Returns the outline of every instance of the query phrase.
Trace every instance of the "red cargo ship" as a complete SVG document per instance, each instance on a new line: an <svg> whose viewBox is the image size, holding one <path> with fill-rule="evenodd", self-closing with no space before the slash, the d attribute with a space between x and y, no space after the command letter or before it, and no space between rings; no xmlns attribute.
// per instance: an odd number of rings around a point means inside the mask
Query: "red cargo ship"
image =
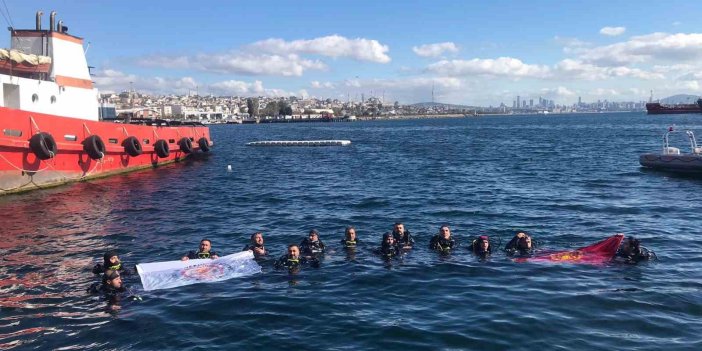
<svg viewBox="0 0 702 351"><path fill-rule="evenodd" d="M1 84L0 118L0 194L12 193L116 174L182 160L196 152L208 152L212 145L208 128L200 123L171 122L163 120L126 120L102 121L99 116L98 91L93 86L83 48L83 39L67 33L67 28L60 22L55 24L55 12L51 13L49 29L41 30L41 11L36 14L36 28L32 30L11 30L11 50L0 50L0 76Z"/></svg>
<svg viewBox="0 0 702 351"><path fill-rule="evenodd" d="M645 104L648 114L674 114L697 113L702 113L702 98L695 104L690 104L668 105L663 105L659 103L649 103Z"/></svg>

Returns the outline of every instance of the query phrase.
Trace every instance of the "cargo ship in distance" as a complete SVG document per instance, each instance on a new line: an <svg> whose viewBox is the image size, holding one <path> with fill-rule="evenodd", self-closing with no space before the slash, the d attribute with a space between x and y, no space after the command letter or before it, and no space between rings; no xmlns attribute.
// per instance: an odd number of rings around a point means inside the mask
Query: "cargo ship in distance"
<svg viewBox="0 0 702 351"><path fill-rule="evenodd" d="M650 102L645 105L648 114L675 114L698 113L702 113L702 98L698 99L696 104L688 104L668 105L664 105L660 103L656 102Z"/></svg>
<svg viewBox="0 0 702 351"><path fill-rule="evenodd" d="M42 29L42 11L37 11L35 29L25 30L10 28L11 49L0 49L0 191L0 195L19 192L142 169L182 160L197 153L208 152L213 145L208 128L200 123L175 122L166 120L132 119L105 121L99 117L99 91L93 86L83 46L83 39L68 33L68 29L61 20L56 23L56 13L51 11L48 29ZM150 177L146 171L141 177Z"/></svg>

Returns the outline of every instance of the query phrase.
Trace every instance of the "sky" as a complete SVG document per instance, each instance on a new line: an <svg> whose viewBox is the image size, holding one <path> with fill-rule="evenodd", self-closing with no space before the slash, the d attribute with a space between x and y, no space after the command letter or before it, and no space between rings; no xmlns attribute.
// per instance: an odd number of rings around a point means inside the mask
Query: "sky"
<svg viewBox="0 0 702 351"><path fill-rule="evenodd" d="M211 94L221 96L289 96L327 98L356 101L373 96L402 104L432 101L432 89L435 102L483 106L512 105L512 101L544 98L563 104L598 101L645 101L653 93L654 100L677 94L702 95L702 30L699 24L702 1L681 1L411 1L179 1L57 1L5 0L5 24L20 29L33 29L36 10L44 10L43 26L48 27L48 12L55 10L73 35L85 38L89 66L93 66L93 80L101 92L118 92L130 89L149 94ZM8 34L2 47L10 47Z"/></svg>

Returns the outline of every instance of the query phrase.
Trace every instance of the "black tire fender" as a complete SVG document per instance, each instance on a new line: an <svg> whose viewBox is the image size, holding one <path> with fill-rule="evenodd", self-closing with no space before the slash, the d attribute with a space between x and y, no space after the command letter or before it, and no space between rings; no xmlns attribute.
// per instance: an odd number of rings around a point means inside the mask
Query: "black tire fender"
<svg viewBox="0 0 702 351"><path fill-rule="evenodd" d="M91 159L97 160L102 159L105 155L106 147L100 136L96 135L92 135L88 137L83 141L83 150L88 154Z"/></svg>
<svg viewBox="0 0 702 351"><path fill-rule="evenodd" d="M198 146L199 146L201 151L205 152L209 152L210 150L210 145L208 139L204 137L201 137L198 141Z"/></svg>
<svg viewBox="0 0 702 351"><path fill-rule="evenodd" d="M30 138L29 145L31 151L41 160L46 160L52 158L56 155L57 151L57 145L53 137L50 133L41 132L34 135Z"/></svg>
<svg viewBox="0 0 702 351"><path fill-rule="evenodd" d="M129 156L134 157L141 155L143 151L141 143L138 138L134 137L135 136L130 136L123 141L123 146L125 151Z"/></svg>
<svg viewBox="0 0 702 351"><path fill-rule="evenodd" d="M192 142L189 137L184 137L178 142L181 151L185 153L185 154L189 154L193 151Z"/></svg>
<svg viewBox="0 0 702 351"><path fill-rule="evenodd" d="M154 149L159 158L165 158L169 156L170 152L169 146L166 140L162 139L158 139L154 144Z"/></svg>

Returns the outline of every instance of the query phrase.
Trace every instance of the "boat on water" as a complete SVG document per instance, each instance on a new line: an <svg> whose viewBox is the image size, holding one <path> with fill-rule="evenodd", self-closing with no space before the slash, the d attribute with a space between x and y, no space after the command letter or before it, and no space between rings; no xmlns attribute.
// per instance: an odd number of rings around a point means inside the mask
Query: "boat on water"
<svg viewBox="0 0 702 351"><path fill-rule="evenodd" d="M663 141L663 150L659 153L648 153L640 155L639 160L641 166L648 168L667 171L678 172L693 173L702 172L702 147L698 147L694 133L689 130L685 131L690 143L690 153L681 153L680 149L676 147L670 147L669 140L670 135L679 132L672 127L664 134Z"/></svg>
<svg viewBox="0 0 702 351"><path fill-rule="evenodd" d="M664 105L660 103L656 102L650 102L645 105L648 114L675 114L698 113L702 113L702 98L697 100L697 103L693 104Z"/></svg>
<svg viewBox="0 0 702 351"><path fill-rule="evenodd" d="M68 33L68 29L61 20L56 24L56 13L51 11L48 29L42 29L41 18L43 14L40 10L36 15L36 27L32 31L10 28L11 46L10 50L0 50L0 98L0 195L19 192L142 169L182 160L196 153L208 152L213 145L208 128L202 124L152 119L102 120L99 113L99 94L92 82L83 46L83 39Z"/></svg>

